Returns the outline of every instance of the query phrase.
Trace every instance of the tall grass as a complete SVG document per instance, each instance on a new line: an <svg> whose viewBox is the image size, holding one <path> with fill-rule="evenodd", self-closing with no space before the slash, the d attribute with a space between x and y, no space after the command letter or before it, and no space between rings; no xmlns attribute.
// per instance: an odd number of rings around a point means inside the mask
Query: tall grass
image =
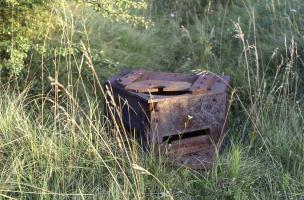
<svg viewBox="0 0 304 200"><path fill-rule="evenodd" d="M38 75L29 70L26 89L12 89L12 84L1 86L0 103L0 156L1 160L0 195L3 199L178 199L300 199L304 197L304 125L302 91L303 84L301 76L303 66L302 57L303 39L301 26L303 14L299 11L302 3L298 1L234 1L231 5L223 7L206 7L203 17L195 15L188 23L168 15L157 15L154 26L147 29L133 27L123 23L112 22L89 9L80 5L63 2L62 6L53 8L58 20L58 30L50 35L51 39L45 42L43 48L52 50L33 57L32 63L39 66ZM134 140L125 140L127 132L120 125L119 119L111 126L103 114L104 92L101 87L103 80L126 67L182 72L207 70L231 75L234 81L230 106L225 147L217 156L214 166L210 171L196 171L183 167L178 168L169 166L161 159L148 152L144 152Z"/></svg>

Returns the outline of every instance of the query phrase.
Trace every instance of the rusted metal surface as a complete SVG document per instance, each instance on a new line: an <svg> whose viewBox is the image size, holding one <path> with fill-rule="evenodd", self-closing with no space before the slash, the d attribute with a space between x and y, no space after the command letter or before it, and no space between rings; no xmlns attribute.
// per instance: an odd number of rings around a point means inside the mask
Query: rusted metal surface
<svg viewBox="0 0 304 200"><path fill-rule="evenodd" d="M143 70L133 70L135 71L131 71L123 76L119 77L116 81L120 84L125 87L126 86L127 86L143 76Z"/></svg>
<svg viewBox="0 0 304 200"><path fill-rule="evenodd" d="M203 169L211 167L215 153L215 150L223 133L227 111L228 92L230 80L229 76L219 76L206 72L199 75L191 74L166 73L160 72L153 72L141 70L133 70L124 72L108 80L106 84L113 96L116 104L122 114L122 120L123 124L129 131L137 133L138 137L142 139L146 147L155 146L158 154L165 155L172 164L183 165L197 169Z"/></svg>
<svg viewBox="0 0 304 200"><path fill-rule="evenodd" d="M142 93L146 93L165 92L169 92L186 91L191 87L191 83L182 81L173 81L155 80L144 80L140 81L137 81L126 86L125 89L129 91L139 92Z"/></svg>

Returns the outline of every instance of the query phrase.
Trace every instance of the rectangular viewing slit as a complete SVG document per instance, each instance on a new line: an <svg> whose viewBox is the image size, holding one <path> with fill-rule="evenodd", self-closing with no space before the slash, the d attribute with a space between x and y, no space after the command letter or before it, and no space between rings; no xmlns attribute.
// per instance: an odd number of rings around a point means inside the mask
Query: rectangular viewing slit
<svg viewBox="0 0 304 200"><path fill-rule="evenodd" d="M175 141L184 139L189 138L200 136L207 135L211 134L210 133L210 129L203 129L201 130L186 132L180 134L176 134L163 137L163 142L167 142L169 144Z"/></svg>
<svg viewBox="0 0 304 200"><path fill-rule="evenodd" d="M187 91L167 91L157 90L159 91L151 92L143 92L146 94L158 95L165 96L170 96L181 95L191 93Z"/></svg>

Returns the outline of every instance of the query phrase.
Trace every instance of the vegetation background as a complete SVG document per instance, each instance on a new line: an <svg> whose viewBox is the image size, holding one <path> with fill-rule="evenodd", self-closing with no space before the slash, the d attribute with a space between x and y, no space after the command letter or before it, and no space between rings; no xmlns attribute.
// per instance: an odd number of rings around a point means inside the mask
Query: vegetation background
<svg viewBox="0 0 304 200"><path fill-rule="evenodd" d="M304 199L304 122L303 108L304 88L304 3L300 0L147 0L101 0L97 1L37 0L1 0L0 5L0 79L0 199L194 199ZM130 147L119 145L120 138L114 141L107 127L107 122L103 123L103 95L101 84L107 78L125 68L143 68L151 70L179 72L197 72L208 70L220 74L224 73L233 77L232 96L230 100L229 121L225 148L217 157L214 167L209 171L195 171L184 167L178 168L166 165L161 159L143 152L134 141ZM125 135L125 131L116 124L111 130Z"/></svg>

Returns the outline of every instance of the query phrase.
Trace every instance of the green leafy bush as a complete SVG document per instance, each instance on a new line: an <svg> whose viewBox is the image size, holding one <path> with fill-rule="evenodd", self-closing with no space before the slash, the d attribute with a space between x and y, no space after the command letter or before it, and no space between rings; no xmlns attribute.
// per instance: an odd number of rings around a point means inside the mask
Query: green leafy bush
<svg viewBox="0 0 304 200"><path fill-rule="evenodd" d="M48 31L52 29L56 26L55 15L52 15L51 11L53 7L59 8L59 5L71 4L73 1L57 0L53 1L49 0L30 0L26 1L22 0L4 0L0 2L0 66L1 76L18 76L25 65L29 50L34 46L31 44L37 44L47 36ZM146 11L147 5L145 1L121 0L100 0L98 1L86 1L80 2L76 0L77 4L85 4L92 7L104 17L108 17L116 21L123 21L132 24L137 25L139 24L146 27L149 25L149 21L144 18L142 13Z"/></svg>
<svg viewBox="0 0 304 200"><path fill-rule="evenodd" d="M92 6L104 16L102 17L109 17L117 21L123 21L131 24L135 24L138 25L138 24L147 26L149 25L149 21L144 18L143 14L147 9L147 4L145 0L137 0L139 1L129 0L91 0L89 1L83 1L86 3Z"/></svg>
<svg viewBox="0 0 304 200"><path fill-rule="evenodd" d="M19 74L24 65L24 62L27 57L32 42L43 38L45 34L52 26L51 22L52 18L50 14L50 3L55 1L45 0L31 0L27 1L19 0L4 0L0 2L0 22L1 26L0 31L0 68L3 75L8 75L13 76Z"/></svg>

